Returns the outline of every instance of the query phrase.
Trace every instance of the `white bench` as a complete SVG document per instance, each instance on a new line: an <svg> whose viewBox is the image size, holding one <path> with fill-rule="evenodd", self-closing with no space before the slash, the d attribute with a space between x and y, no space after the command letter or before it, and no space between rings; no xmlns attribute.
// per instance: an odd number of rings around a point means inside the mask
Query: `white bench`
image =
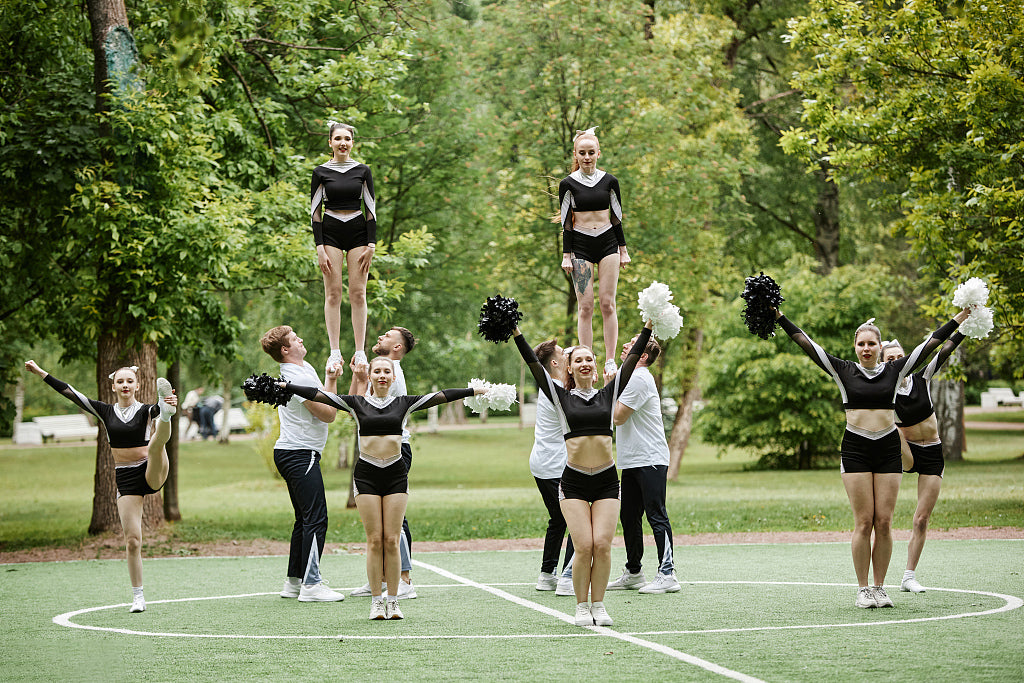
<svg viewBox="0 0 1024 683"><path fill-rule="evenodd" d="M1024 406L1024 391L1020 396L1016 396L1011 388L993 388L981 393L981 408L995 408L1001 405L1011 405Z"/></svg>
<svg viewBox="0 0 1024 683"><path fill-rule="evenodd" d="M33 422L38 426L40 435L44 443L51 439L55 441L66 440L92 440L97 439L98 427L90 423L86 415L80 413L67 415L34 417Z"/></svg>
<svg viewBox="0 0 1024 683"><path fill-rule="evenodd" d="M225 411L219 411L215 417L218 427L223 427L223 421L226 414L227 425L229 432L235 432L239 431L244 432L248 430L250 424L245 414L243 408L230 408L225 414Z"/></svg>

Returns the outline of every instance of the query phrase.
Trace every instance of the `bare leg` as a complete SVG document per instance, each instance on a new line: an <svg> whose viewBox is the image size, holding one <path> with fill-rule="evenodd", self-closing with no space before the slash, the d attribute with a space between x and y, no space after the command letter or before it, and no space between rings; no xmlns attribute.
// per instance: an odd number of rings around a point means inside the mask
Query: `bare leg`
<svg viewBox="0 0 1024 683"><path fill-rule="evenodd" d="M906 472L909 471L913 468L914 462L913 455L905 438L900 431L902 469Z"/></svg>
<svg viewBox="0 0 1024 683"><path fill-rule="evenodd" d="M579 344L593 348L593 325L592 320L594 311L593 272L593 265L584 259L572 258L573 272L572 278L578 301L578 336Z"/></svg>
<svg viewBox="0 0 1024 683"><path fill-rule="evenodd" d="M384 552L383 560L384 578L387 584L387 594L391 596L397 596L401 566L399 544L402 533L402 521L405 515L409 495L405 493L390 494L382 498L383 514L383 530Z"/></svg>
<svg viewBox="0 0 1024 683"><path fill-rule="evenodd" d="M596 500L591 507L591 513L594 537L593 560L591 575L591 602L603 602L604 596L610 575L611 567L611 547L617 524L620 504L619 500L614 498Z"/></svg>
<svg viewBox="0 0 1024 683"><path fill-rule="evenodd" d="M355 347L355 351L364 351L367 320L367 305L366 290L368 274L361 271L358 262L359 257L370 248L364 246L350 250L347 255L349 279L349 299L351 311L351 320Z"/></svg>
<svg viewBox="0 0 1024 683"><path fill-rule="evenodd" d="M614 360L618 355L617 341L618 329L616 310L616 292L620 266L618 252L603 258L598 265L598 297L601 310L603 326L603 342L606 360Z"/></svg>
<svg viewBox="0 0 1024 683"><path fill-rule="evenodd" d="M158 489L163 486L166 481L169 470L169 460L164 447L171 435L171 423L156 419L155 424L155 430L150 440L148 448L148 458L146 468L146 481L151 488Z"/></svg>
<svg viewBox="0 0 1024 683"><path fill-rule="evenodd" d="M367 542L366 557L366 572L371 592L374 597L380 597L384 570L384 550L382 497L366 494L360 494L355 497L358 511L366 533Z"/></svg>
<svg viewBox="0 0 1024 683"><path fill-rule="evenodd" d="M914 516L912 533L909 544L907 570L915 570L920 558L926 538L930 517L940 493L942 481L942 477L937 475L919 475L918 482L918 501Z"/></svg>
<svg viewBox="0 0 1024 683"><path fill-rule="evenodd" d="M902 475L897 473L880 473L874 475L874 517L873 522L875 537L872 552L872 563L875 586L883 586L891 557L893 544L892 531L892 521Z"/></svg>
<svg viewBox="0 0 1024 683"><path fill-rule="evenodd" d="M134 495L125 495L117 498L117 506L122 526L126 550L126 555L131 585L137 588L143 586L143 579L141 549L143 505L144 496Z"/></svg>
<svg viewBox="0 0 1024 683"><path fill-rule="evenodd" d="M592 586L591 574L593 561L594 541L590 504L585 501L577 499L566 499L559 502L574 546L573 569L573 584L577 603L587 602Z"/></svg>
<svg viewBox="0 0 1024 683"><path fill-rule="evenodd" d="M873 474L869 472L859 472L857 473L842 473L842 478L854 515L854 529L851 544L851 549L855 572L860 587L868 587L868 572L871 561L871 533L874 517L874 497Z"/></svg>
<svg viewBox="0 0 1024 683"><path fill-rule="evenodd" d="M344 282L341 265L344 259L344 251L332 246L324 246L332 265L331 274L324 274L325 302L324 308L326 329L329 340L330 349L340 349L340 307L344 293Z"/></svg>

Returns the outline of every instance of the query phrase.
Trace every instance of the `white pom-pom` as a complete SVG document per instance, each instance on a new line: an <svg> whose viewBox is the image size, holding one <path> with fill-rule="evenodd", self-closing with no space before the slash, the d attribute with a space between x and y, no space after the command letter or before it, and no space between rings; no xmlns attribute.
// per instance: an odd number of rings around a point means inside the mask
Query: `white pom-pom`
<svg viewBox="0 0 1024 683"><path fill-rule="evenodd" d="M953 305L959 308L963 308L975 306L985 306L987 303L989 292L987 285L980 278L972 277L965 282L960 284L955 290L953 298Z"/></svg>
<svg viewBox="0 0 1024 683"><path fill-rule="evenodd" d="M490 408L494 410L505 411L509 410L512 404L517 403L517 390L515 385L511 384L498 383L490 385L486 394L480 397L486 400Z"/></svg>
<svg viewBox="0 0 1024 683"><path fill-rule="evenodd" d="M481 394L468 397L462 400L467 407L469 407L473 413L480 413L489 406L487 399L487 394ZM467 386L473 389L490 387L490 383L485 380L478 378L474 378L469 381Z"/></svg>
<svg viewBox="0 0 1024 683"><path fill-rule="evenodd" d="M985 306L973 306L970 313L969 317L960 325L959 330L963 335L976 339L982 339L988 336L994 326L992 310Z"/></svg>
<svg viewBox="0 0 1024 683"><path fill-rule="evenodd" d="M653 335L658 338L665 339L671 339L679 333L683 323L683 319L679 312L679 307L671 303L673 296L667 285L656 281L638 294L639 308L645 323L649 321L653 321Z"/></svg>

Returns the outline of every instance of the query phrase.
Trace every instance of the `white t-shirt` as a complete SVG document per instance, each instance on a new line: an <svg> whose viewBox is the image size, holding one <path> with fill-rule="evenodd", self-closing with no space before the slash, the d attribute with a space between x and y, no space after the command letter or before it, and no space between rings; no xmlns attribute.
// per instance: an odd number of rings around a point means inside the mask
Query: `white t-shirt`
<svg viewBox="0 0 1024 683"><path fill-rule="evenodd" d="M304 450L308 449L322 452L327 440L329 425L313 415L303 404L307 400L295 394L286 405L277 407L280 423L280 435L275 445L275 449L286 450ZM304 361L302 366L292 363L280 363L280 375L282 380L309 386L316 386L325 391L325 389L312 365Z"/></svg>
<svg viewBox="0 0 1024 683"><path fill-rule="evenodd" d="M533 476L540 479L558 479L562 476L567 460L567 454L562 427L557 410L553 404L543 393L539 391L535 421L535 438L529 461L530 469ZM553 380L561 387L563 382Z"/></svg>
<svg viewBox="0 0 1024 683"><path fill-rule="evenodd" d="M654 465L669 465L670 456L661 413L661 404L655 381L648 368L638 366L634 372L618 401L634 411L622 426L616 427L617 466L622 469Z"/></svg>
<svg viewBox="0 0 1024 683"><path fill-rule="evenodd" d="M396 359L392 359L394 370L394 380L388 392L387 396L404 396L408 394L407 387L403 371L400 364L400 360ZM403 424L402 443L410 443L410 430ZM365 396L369 397L373 395L372 385L368 382Z"/></svg>

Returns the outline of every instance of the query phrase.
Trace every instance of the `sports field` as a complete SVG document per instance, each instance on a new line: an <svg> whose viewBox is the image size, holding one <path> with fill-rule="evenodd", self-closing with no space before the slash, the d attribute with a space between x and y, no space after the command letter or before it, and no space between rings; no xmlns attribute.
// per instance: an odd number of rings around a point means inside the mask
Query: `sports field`
<svg viewBox="0 0 1024 683"><path fill-rule="evenodd" d="M900 680L1020 681L1024 672L1024 540L956 541L930 541L926 594L912 595L891 589L896 609L854 609L847 543L689 546L677 548L676 560L683 591L662 596L610 591L605 602L616 622L612 628L577 628L569 622L574 600L533 589L540 552L417 553L414 574L420 598L403 601L404 621L370 622L368 599L349 598L340 603L305 603L279 598L283 557L154 559L146 561L147 612L127 614L123 561L16 564L0 567L4 636L1 646L4 680L355 680L711 680L822 681ZM362 556L333 555L324 559L324 570L334 587L350 590L364 581ZM905 543L897 543L893 557L905 556ZM625 557L618 549L613 562L620 568Z"/></svg>

